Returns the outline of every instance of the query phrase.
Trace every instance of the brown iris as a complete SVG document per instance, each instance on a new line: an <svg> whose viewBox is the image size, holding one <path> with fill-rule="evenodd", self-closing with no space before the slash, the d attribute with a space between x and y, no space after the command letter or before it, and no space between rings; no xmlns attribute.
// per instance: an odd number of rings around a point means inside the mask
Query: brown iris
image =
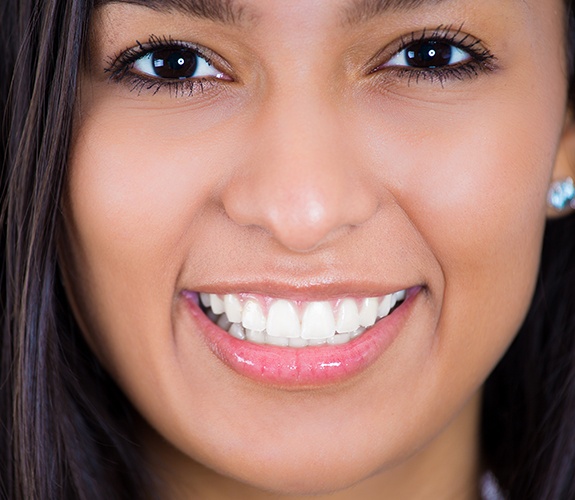
<svg viewBox="0 0 575 500"><path fill-rule="evenodd" d="M406 57L408 62L412 67L423 68L435 68L449 65L452 55L452 46L447 43L439 41L430 40L428 41L423 41L412 44L406 50Z"/></svg>
<svg viewBox="0 0 575 500"><path fill-rule="evenodd" d="M188 49L162 49L154 52L152 56L152 63L157 76L168 79L183 79L192 77L197 69L198 61L198 57L196 53Z"/></svg>

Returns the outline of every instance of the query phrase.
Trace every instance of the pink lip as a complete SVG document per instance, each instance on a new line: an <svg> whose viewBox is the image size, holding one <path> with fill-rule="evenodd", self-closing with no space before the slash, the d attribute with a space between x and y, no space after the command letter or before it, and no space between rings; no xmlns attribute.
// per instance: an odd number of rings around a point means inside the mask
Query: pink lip
<svg viewBox="0 0 575 500"><path fill-rule="evenodd" d="M359 337L346 344L338 346L323 346L300 348L282 348L273 346L256 344L236 339L218 327L206 317L197 304L196 294L188 292L182 294L195 321L213 353L224 363L238 374L258 382L278 386L301 388L307 386L321 386L343 381L360 373L372 365L397 337L422 287L416 287L409 290L405 301L392 314L380 320L372 327Z"/></svg>

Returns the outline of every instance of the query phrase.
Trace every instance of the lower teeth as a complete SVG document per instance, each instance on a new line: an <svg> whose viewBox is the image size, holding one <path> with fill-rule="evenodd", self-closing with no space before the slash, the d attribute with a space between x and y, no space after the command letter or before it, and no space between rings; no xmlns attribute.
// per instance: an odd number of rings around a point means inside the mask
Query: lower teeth
<svg viewBox="0 0 575 500"><path fill-rule="evenodd" d="M351 333L337 333L332 337L325 339L304 339L299 337L295 338L275 337L269 335L265 331L259 331L247 330L239 323L230 323L225 313L218 315L214 315L210 310L207 314L210 319L222 329L226 331L233 337L240 340L245 340L252 343L271 345L281 347L286 347L301 348L310 346L331 345L342 345L347 343L361 335L367 329L361 327Z"/></svg>
<svg viewBox="0 0 575 500"><path fill-rule="evenodd" d="M302 348L310 346L331 345L343 345L358 337L365 332L367 328L360 327L352 333L338 333L326 339L304 339L300 337L295 338L275 337L268 335L266 331L257 331L245 329L241 323L234 323L230 322L225 312L217 315L208 307L205 312L209 319L219 327L230 334L234 338L257 344L263 344L283 347ZM398 307L403 302L398 302L389 314Z"/></svg>

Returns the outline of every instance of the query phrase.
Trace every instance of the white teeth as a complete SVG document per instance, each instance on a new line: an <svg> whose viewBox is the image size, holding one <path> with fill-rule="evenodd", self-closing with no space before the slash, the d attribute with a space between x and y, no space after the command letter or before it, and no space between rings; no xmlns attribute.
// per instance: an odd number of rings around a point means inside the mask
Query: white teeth
<svg viewBox="0 0 575 500"><path fill-rule="evenodd" d="M222 329L228 331L230 335L238 339L260 344L266 344L283 347L302 348L309 346L345 344L358 337L368 328L374 325L377 320L388 316L396 304L406 299L406 289L384 296L359 299L350 298L328 301L304 302L298 305L291 300L267 298L265 302L253 297L246 297L236 294L227 294L223 296L214 294L200 293L200 299L208 317Z"/></svg>
<svg viewBox="0 0 575 500"><path fill-rule="evenodd" d="M360 327L355 331L350 334L351 339L357 338L359 336L363 333L364 333L366 329L362 327Z"/></svg>
<svg viewBox="0 0 575 500"><path fill-rule="evenodd" d="M334 336L327 339L327 343L331 345L341 345L346 343L350 341L351 340L351 336L348 332L343 334L334 335Z"/></svg>
<svg viewBox="0 0 575 500"><path fill-rule="evenodd" d="M336 324L336 333L349 333L355 331L360 325L359 311L355 300L347 298L340 303L337 315Z"/></svg>
<svg viewBox="0 0 575 500"><path fill-rule="evenodd" d="M391 295L386 295L381 302L381 303L378 309L378 315L380 318L384 317L388 315L391 309L391 303L392 295L390 294Z"/></svg>
<svg viewBox="0 0 575 500"><path fill-rule="evenodd" d="M203 306L207 308L210 307L210 295L205 293L200 293L200 299Z"/></svg>
<svg viewBox="0 0 575 500"><path fill-rule="evenodd" d="M244 306L242 313L241 323L244 328L257 331L264 331L266 328L266 320L259 302L252 300L248 300Z"/></svg>
<svg viewBox="0 0 575 500"><path fill-rule="evenodd" d="M326 339L335 335L335 322L332 308L329 302L312 302L307 304L302 317L302 324L301 337L305 339Z"/></svg>
<svg viewBox="0 0 575 500"><path fill-rule="evenodd" d="M300 321L296 310L293 304L289 301L281 299L274 302L269 309L266 327L266 329L268 336L273 337L300 338Z"/></svg>
<svg viewBox="0 0 575 500"><path fill-rule="evenodd" d="M254 343L261 344L265 343L265 338L266 336L264 332L258 332L251 330L247 330L246 333L247 340L248 340Z"/></svg>
<svg viewBox="0 0 575 500"><path fill-rule="evenodd" d="M242 307L241 303L236 295L230 294L224 295L224 302L225 312L229 320L234 323L240 323L242 320Z"/></svg>
<svg viewBox="0 0 575 500"><path fill-rule="evenodd" d="M290 338L289 341L289 346L298 348L307 347L308 345L308 340L299 337L297 338Z"/></svg>
<svg viewBox="0 0 575 500"><path fill-rule="evenodd" d="M238 323L233 323L230 327L228 331L232 336L238 339L243 340L247 337L246 336L244 328Z"/></svg>
<svg viewBox="0 0 575 500"><path fill-rule="evenodd" d="M210 297L210 306L212 310L215 314L221 314L225 311L224 304L223 300L217 295L215 294L210 294L209 299Z"/></svg>
<svg viewBox="0 0 575 500"><path fill-rule="evenodd" d="M280 337L274 337L267 335L265 340L267 345L272 345L280 347L288 347L289 345L289 340L291 339Z"/></svg>
<svg viewBox="0 0 575 500"><path fill-rule="evenodd" d="M362 304L359 317L360 321L360 325L366 328L372 326L375 322L377 318L378 304L378 298L365 298L362 302Z"/></svg>
<svg viewBox="0 0 575 500"><path fill-rule="evenodd" d="M311 339L309 340L308 341L308 345L311 346L319 346L327 343L327 339Z"/></svg>

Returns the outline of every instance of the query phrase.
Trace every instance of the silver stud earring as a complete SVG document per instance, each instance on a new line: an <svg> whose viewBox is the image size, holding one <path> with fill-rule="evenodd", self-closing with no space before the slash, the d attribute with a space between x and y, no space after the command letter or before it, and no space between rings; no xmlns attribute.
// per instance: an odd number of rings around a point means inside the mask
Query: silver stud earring
<svg viewBox="0 0 575 500"><path fill-rule="evenodd" d="M556 181L552 183L548 192L547 201L550 207L559 212L562 212L570 208L575 210L575 186L572 178L569 177L562 180Z"/></svg>

